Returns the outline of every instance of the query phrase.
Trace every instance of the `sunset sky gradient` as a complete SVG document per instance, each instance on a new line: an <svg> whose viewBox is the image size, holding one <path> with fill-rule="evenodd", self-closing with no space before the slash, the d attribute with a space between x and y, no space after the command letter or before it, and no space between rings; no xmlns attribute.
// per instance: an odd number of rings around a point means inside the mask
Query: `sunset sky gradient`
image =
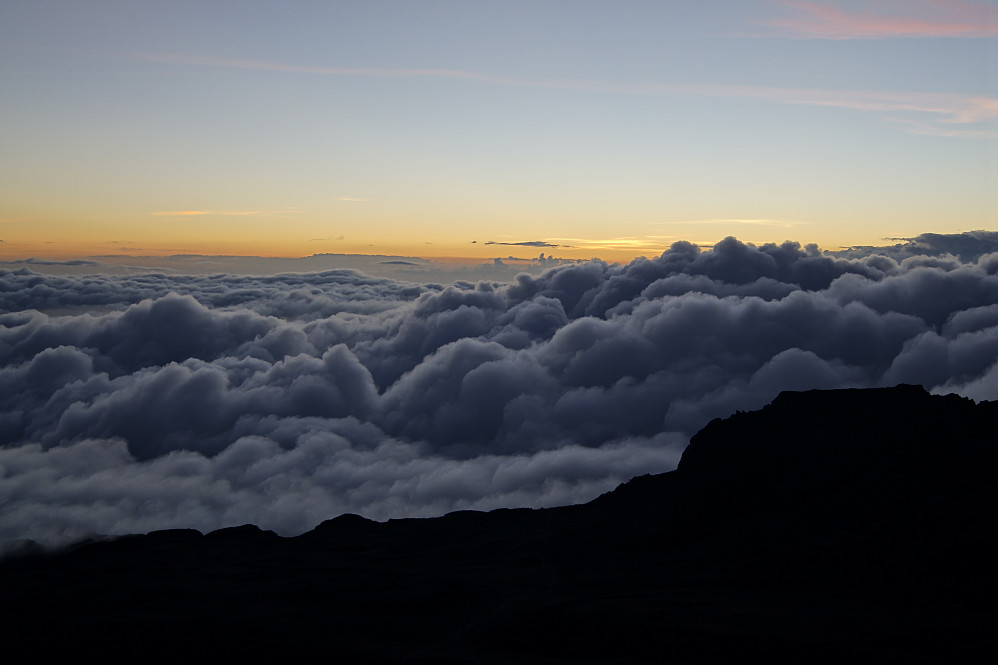
<svg viewBox="0 0 998 665"><path fill-rule="evenodd" d="M323 252L486 258L511 253L620 260L659 254L678 239L710 245L731 234L751 244L797 240L831 249L917 235L998 229L998 3L960 0L609 2L46 2L4 2L0 21L0 260L108 255L223 254L300 257Z"/></svg>

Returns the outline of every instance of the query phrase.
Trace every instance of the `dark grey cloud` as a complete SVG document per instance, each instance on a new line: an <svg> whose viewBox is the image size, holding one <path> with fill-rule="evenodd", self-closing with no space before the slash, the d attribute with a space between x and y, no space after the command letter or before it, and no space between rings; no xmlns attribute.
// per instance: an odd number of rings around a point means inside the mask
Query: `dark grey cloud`
<svg viewBox="0 0 998 665"><path fill-rule="evenodd" d="M62 261L57 261L34 258L27 259L11 261L7 263L16 264L23 264L31 266L98 266L99 262L81 259Z"/></svg>
<svg viewBox="0 0 998 665"><path fill-rule="evenodd" d="M952 256L961 262L972 263L977 261L984 255L998 252L998 232L993 231L978 230L955 234L924 233L911 238L893 238L885 240L895 241L893 245L875 247L867 246L856 247L833 253L846 258L857 258L874 254L890 257L899 262L911 257L929 257Z"/></svg>
<svg viewBox="0 0 998 665"><path fill-rule="evenodd" d="M538 275L521 274L513 280L413 285L347 271L265 276L155 274L73 277L0 270L0 522L0 541L23 537L58 543L93 532L116 533L179 526L209 529L249 522L283 533L297 533L344 511L378 518L440 514L454 509L552 505L587 500L635 474L672 469L689 436L714 417L762 406L782 390L919 383L939 392L955 391L977 399L998 399L998 253L978 252L971 262L941 255L895 259L879 252L848 258L791 243L755 247L728 238L709 251L679 242L660 256L620 265L596 261L558 265Z"/></svg>
<svg viewBox="0 0 998 665"><path fill-rule="evenodd" d="M191 296L210 308L248 309L260 314L288 318L319 319L342 312L368 313L393 307L399 301L411 300L430 287L368 276L352 270L334 270L317 273L264 276L229 275L189 275L154 273L131 276L109 275L67 276L38 274L23 268L11 271L0 269L0 313L33 310L44 312L77 309L89 311L102 307L119 309L172 294Z"/></svg>
<svg viewBox="0 0 998 665"><path fill-rule="evenodd" d="M566 246L551 243L544 241L531 241L509 242L486 241L485 245L497 245L516 246L539 247L553 248L558 247L564 247Z"/></svg>

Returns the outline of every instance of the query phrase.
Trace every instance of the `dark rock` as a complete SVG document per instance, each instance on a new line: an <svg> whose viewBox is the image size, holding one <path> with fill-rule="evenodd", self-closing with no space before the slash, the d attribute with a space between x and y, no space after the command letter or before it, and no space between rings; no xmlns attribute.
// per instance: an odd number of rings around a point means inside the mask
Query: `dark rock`
<svg viewBox="0 0 998 665"><path fill-rule="evenodd" d="M465 511L434 519L376 521L343 514L296 538L282 538L249 525L209 533L175 530L85 544L43 556L28 551L0 563L0 631L8 645L29 647L37 654L137 653L296 657L316 652L348 662L506 663L709 662L735 657L785 661L834 661L858 657L909 661L965 659L993 645L996 610L995 536L998 404L929 394L917 386L783 394L765 409L714 421L694 437L676 472L634 479L586 505L540 510Z"/></svg>

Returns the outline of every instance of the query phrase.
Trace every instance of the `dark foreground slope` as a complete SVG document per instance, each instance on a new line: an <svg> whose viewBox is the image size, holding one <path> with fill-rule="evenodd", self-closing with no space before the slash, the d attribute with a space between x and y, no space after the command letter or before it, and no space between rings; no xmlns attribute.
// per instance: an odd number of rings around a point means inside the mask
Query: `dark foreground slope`
<svg viewBox="0 0 998 665"><path fill-rule="evenodd" d="M372 522L356 516L338 517L297 538L283 538L248 525L203 535L195 531L167 531L78 546L62 553L20 557L0 564L0 632L9 651L20 643L33 653L100 654L117 659L181 655L298 657L314 654L333 662L507 663L702 662L757 656L780 661L842 660L855 654L901 661L993 657L998 623L995 537L998 403L977 403L954 396L931 396L919 387L783 394L765 409L712 422L695 437L676 472L638 478L586 505L553 509L454 513L437 519Z"/></svg>

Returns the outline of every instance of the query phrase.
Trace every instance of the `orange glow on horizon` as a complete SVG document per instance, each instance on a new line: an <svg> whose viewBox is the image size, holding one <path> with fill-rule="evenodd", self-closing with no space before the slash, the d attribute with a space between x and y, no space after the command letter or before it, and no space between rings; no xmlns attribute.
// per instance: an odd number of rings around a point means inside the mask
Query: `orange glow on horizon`
<svg viewBox="0 0 998 665"><path fill-rule="evenodd" d="M118 242L112 241L64 242L6 242L0 246L0 261L14 261L32 258L55 260L91 259L105 256L154 258L181 255L265 257L293 259L325 254L396 256L418 258L444 264L473 265L500 259L504 261L534 261L542 254L548 258L580 260L599 259L611 263L627 263L639 257L654 258L670 248L674 240L655 246L622 244L615 246L594 241L587 245L558 247L474 244L452 245L438 244L418 246L404 243L286 242L245 240L237 242ZM683 239L707 250L724 238L690 238ZM782 241L757 240L738 238L743 242L756 245ZM835 250L850 246L841 244L822 245L822 249Z"/></svg>
<svg viewBox="0 0 998 665"><path fill-rule="evenodd" d="M618 228L637 231L636 235L602 236L600 224L585 219L571 223L556 219L506 224L495 236L485 226L465 228L449 222L433 225L409 216L404 223L395 218L364 220L316 220L291 213L284 217L248 210L191 208L150 214L156 221L174 217L177 221L142 223L126 216L52 221L47 225L36 217L4 219L0 262L29 259L74 260L108 256L161 257L181 255L300 258L323 254L374 255L418 258L443 263L478 264L495 260L536 260L542 254L549 258L580 260L598 258L611 263L626 263L638 257L656 258L678 241L688 241L707 249L730 235L753 245L793 241L832 250L850 246L895 244L886 238L918 235L898 229L876 234L862 224L835 225L821 221L798 221L762 218L713 218L642 222Z"/></svg>

